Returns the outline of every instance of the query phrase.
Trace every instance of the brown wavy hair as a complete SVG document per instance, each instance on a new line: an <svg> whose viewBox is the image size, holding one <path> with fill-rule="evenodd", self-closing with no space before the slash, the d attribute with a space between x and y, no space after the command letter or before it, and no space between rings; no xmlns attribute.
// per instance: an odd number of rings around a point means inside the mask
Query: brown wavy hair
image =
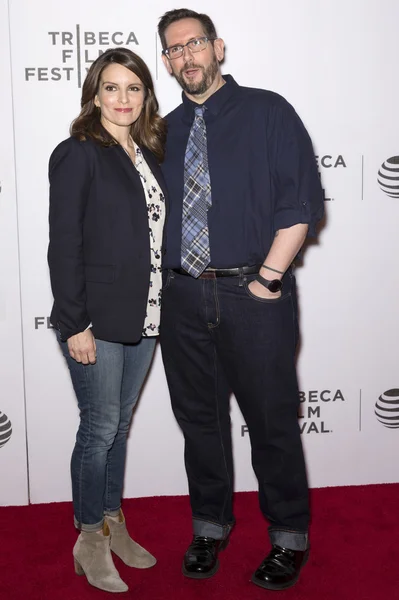
<svg viewBox="0 0 399 600"><path fill-rule="evenodd" d="M166 138L166 122L158 113L159 105L155 95L153 81L149 69L145 63L139 56L128 49L122 47L114 49L109 49L99 56L92 64L83 83L81 102L81 111L79 115L72 123L70 129L70 135L81 140L89 138L104 146L110 146L118 143L108 131L101 124L101 112L95 105L94 100L99 91L101 76L104 69L111 64L115 63L124 66L136 75L144 85L145 91L144 105L140 117L131 125L131 134L135 142L150 149L161 163L164 158L164 149Z"/></svg>

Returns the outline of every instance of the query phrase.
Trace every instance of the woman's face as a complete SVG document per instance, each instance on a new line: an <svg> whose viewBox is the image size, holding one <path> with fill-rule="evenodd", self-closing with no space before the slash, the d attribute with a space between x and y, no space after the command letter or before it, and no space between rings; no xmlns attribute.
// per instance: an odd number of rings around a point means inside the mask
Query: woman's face
<svg viewBox="0 0 399 600"><path fill-rule="evenodd" d="M143 107L145 95L145 89L143 84L139 78L131 71L122 65L116 64L111 64L102 71L98 92L95 97L95 105L100 108L101 114L101 122L106 129L117 138L121 128L129 128L139 117Z"/></svg>

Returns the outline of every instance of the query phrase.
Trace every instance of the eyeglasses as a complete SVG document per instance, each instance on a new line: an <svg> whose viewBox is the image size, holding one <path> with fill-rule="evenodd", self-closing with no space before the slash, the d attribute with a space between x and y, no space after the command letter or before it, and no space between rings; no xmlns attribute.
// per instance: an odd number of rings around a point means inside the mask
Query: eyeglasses
<svg viewBox="0 0 399 600"><path fill-rule="evenodd" d="M176 59L181 57L184 53L184 48L187 47L192 53L196 53L202 51L206 49L209 41L213 41L217 38L199 37L191 40L185 44L175 45L165 49L162 53L170 60Z"/></svg>

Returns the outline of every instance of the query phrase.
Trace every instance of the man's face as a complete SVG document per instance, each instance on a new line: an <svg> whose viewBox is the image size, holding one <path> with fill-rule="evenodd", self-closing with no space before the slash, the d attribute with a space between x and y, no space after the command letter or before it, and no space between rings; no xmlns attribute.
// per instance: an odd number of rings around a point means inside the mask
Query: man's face
<svg viewBox="0 0 399 600"><path fill-rule="evenodd" d="M222 60L224 53L224 46L222 40L219 39L214 42L208 42L207 47L202 51L194 53L185 46L183 56L171 60L163 55L163 61L169 73L173 74L185 92L193 96L205 94L215 80L219 72L219 61ZM189 41L206 35L200 22L196 19L186 18L188 19L182 19L170 25L165 32L166 43L168 48L177 45L184 45Z"/></svg>

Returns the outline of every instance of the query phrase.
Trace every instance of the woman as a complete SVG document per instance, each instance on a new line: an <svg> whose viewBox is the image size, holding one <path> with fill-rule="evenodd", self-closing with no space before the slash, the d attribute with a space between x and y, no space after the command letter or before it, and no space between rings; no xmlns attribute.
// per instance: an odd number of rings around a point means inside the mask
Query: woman
<svg viewBox="0 0 399 600"><path fill-rule="evenodd" d="M162 234L165 215L165 190L159 164L163 157L166 130L164 121L157 113L158 107L150 72L141 58L126 48L108 49L91 66L83 86L80 114L71 127L71 136L54 150L49 163L50 195L50 241L48 255L54 303L51 319L69 368L80 411L80 423L72 456L71 467L75 524L81 532L73 550L76 574L84 574L92 585L110 592L127 591L128 587L121 579L112 561L111 550L129 566L147 568L155 565L156 559L129 537L121 507L127 435L133 410L152 358L159 327L161 279Z"/></svg>

